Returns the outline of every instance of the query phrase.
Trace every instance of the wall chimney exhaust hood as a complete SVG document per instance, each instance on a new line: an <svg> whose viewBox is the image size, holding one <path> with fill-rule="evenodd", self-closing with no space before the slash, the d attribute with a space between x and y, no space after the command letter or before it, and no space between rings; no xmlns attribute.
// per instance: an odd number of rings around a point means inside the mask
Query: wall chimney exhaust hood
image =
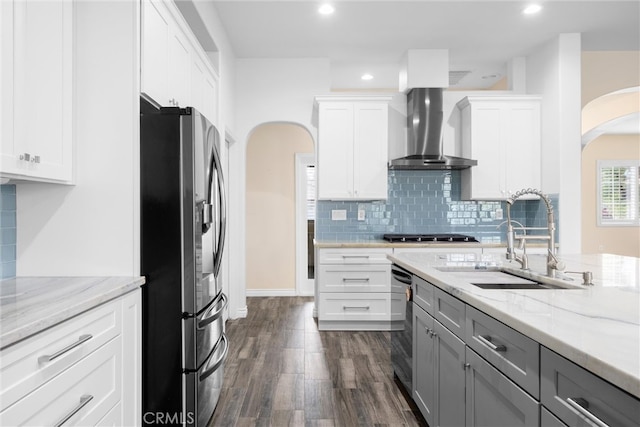
<svg viewBox="0 0 640 427"><path fill-rule="evenodd" d="M442 148L442 130L444 114L443 107L443 87L448 87L448 51L440 49L436 50L414 50L407 51L404 67L400 74L400 89L407 91L407 148L408 156L390 161L389 169L463 169L477 165L477 161L458 157L444 155Z"/></svg>

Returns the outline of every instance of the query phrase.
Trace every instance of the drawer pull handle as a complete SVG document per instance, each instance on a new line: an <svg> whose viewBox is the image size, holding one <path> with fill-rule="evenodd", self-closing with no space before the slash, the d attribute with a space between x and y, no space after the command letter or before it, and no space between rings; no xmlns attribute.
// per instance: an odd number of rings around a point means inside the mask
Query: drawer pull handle
<svg viewBox="0 0 640 427"><path fill-rule="evenodd" d="M488 336L486 336L478 335L478 339L484 344L494 351L499 352L506 352L507 348L503 345L496 345L492 343L492 337Z"/></svg>
<svg viewBox="0 0 640 427"><path fill-rule="evenodd" d="M51 355L43 355L38 358L38 364L49 362L57 358L67 352L87 341L93 337L89 334L84 334L79 337L78 341L75 342L66 347Z"/></svg>
<svg viewBox="0 0 640 427"><path fill-rule="evenodd" d="M609 427L608 425L588 410L589 404L585 399L581 398L567 398L566 400L568 404L582 415L589 419L593 423L600 427Z"/></svg>
<svg viewBox="0 0 640 427"><path fill-rule="evenodd" d="M342 278L343 282L369 282L370 280L370 278Z"/></svg>
<svg viewBox="0 0 640 427"><path fill-rule="evenodd" d="M343 310L353 309L368 310L370 309L370 306L344 306L343 304Z"/></svg>
<svg viewBox="0 0 640 427"><path fill-rule="evenodd" d="M83 395L80 397L80 401L78 405L63 418L58 422L55 425L55 427L60 427L78 412L85 406L93 399L93 395Z"/></svg>
<svg viewBox="0 0 640 427"><path fill-rule="evenodd" d="M368 259L369 257L369 255L342 255L343 260L344 259L361 258Z"/></svg>

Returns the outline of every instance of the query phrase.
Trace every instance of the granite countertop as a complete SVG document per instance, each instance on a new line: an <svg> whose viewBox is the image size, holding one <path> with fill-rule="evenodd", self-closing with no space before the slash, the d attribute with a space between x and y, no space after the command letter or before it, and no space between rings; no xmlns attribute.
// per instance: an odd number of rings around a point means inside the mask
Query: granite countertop
<svg viewBox="0 0 640 427"><path fill-rule="evenodd" d="M581 275L570 275L578 289L522 290L496 290L482 289L471 284L460 276L435 269L442 265L454 265L436 254L420 253L405 253L387 256L392 261L470 305L506 324L559 354L635 396L640 398L640 258L604 254L592 255L561 255L560 259L566 262L566 271L592 271L594 286L581 286ZM546 256L529 255L532 273L545 273Z"/></svg>
<svg viewBox="0 0 640 427"><path fill-rule="evenodd" d="M0 350L92 308L132 291L145 283L144 277L18 277L0 280Z"/></svg>

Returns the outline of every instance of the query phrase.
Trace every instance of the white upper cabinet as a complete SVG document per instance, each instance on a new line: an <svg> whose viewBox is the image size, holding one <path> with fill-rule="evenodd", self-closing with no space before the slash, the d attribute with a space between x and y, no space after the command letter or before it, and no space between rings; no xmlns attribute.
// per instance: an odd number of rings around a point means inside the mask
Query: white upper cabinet
<svg viewBox="0 0 640 427"><path fill-rule="evenodd" d="M73 38L73 5L71 1L0 1L0 20L2 33L0 59L1 63L0 72L0 124L2 140L0 154L0 175L4 178L50 182L71 183L73 176L72 162Z"/></svg>
<svg viewBox="0 0 640 427"><path fill-rule="evenodd" d="M143 0L141 11L142 18L141 33L142 46L141 51L141 91L162 105L173 105L169 100L168 75L170 24L170 17L163 4L157 0Z"/></svg>
<svg viewBox="0 0 640 427"><path fill-rule="evenodd" d="M141 92L162 106L195 107L213 123L217 123L217 94L218 78L204 51L173 3L159 0L142 0L141 54Z"/></svg>
<svg viewBox="0 0 640 427"><path fill-rule="evenodd" d="M501 200L508 198L517 191L524 188L541 188L541 141L540 96L472 96L464 98L457 105L461 113L461 126L462 156L478 160L478 165L461 171L462 183L462 199Z"/></svg>
<svg viewBox="0 0 640 427"><path fill-rule="evenodd" d="M387 198L388 104L390 97L317 97L318 109L317 177L318 199L333 200L383 200Z"/></svg>

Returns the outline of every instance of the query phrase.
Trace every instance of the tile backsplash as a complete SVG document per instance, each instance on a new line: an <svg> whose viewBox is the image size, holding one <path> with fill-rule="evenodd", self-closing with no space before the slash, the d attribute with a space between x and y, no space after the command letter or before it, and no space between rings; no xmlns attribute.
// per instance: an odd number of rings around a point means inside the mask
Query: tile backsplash
<svg viewBox="0 0 640 427"><path fill-rule="evenodd" d="M15 277L16 273L16 185L0 185L0 279Z"/></svg>
<svg viewBox="0 0 640 427"><path fill-rule="evenodd" d="M506 218L506 202L494 201L460 201L461 184L460 171L402 170L390 170L388 177L388 201L356 202L318 201L316 209L316 238L325 241L358 241L380 239L384 233L455 233L471 235L484 243L498 243L504 240L506 226L498 227ZM546 205L540 200L519 200L511 208L512 220L518 221L527 227L546 227ZM332 210L346 210L347 219L340 221L331 219ZM358 210L364 210L365 220L358 220ZM557 197L550 196L555 210L557 210Z"/></svg>

